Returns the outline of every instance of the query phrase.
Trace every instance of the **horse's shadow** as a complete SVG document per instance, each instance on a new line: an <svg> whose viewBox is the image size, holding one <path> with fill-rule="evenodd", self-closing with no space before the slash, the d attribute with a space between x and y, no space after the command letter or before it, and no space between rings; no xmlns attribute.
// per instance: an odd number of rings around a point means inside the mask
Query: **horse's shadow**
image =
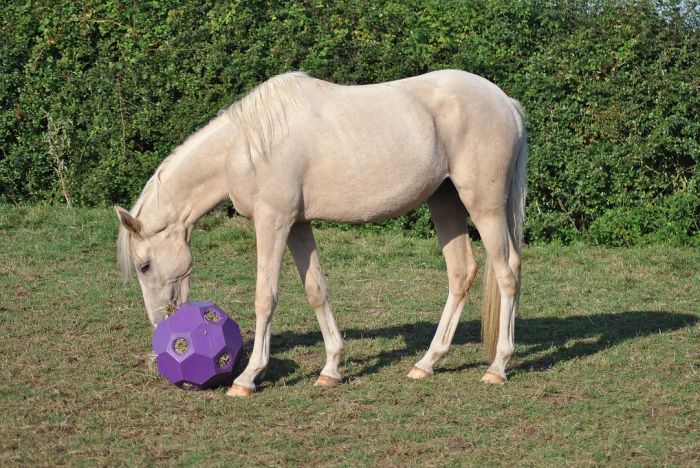
<svg viewBox="0 0 700 468"><path fill-rule="evenodd" d="M544 370L560 362L592 355L633 338L680 329L700 322L700 317L685 313L657 311L626 311L560 318L517 318L515 332L518 361L510 370L511 375L526 372ZM421 321L414 323L373 329L355 328L343 330L345 341L382 338L394 339L401 337L406 345L402 348L382 351L374 355L359 358L349 357L348 361L359 365L359 370L353 373L346 373L346 378L355 378L372 374L405 358L426 351L437 326L436 322ZM299 333L290 331L273 334L272 341L273 354L280 353L296 347L316 346L322 342L320 331ZM283 380L288 384L293 384L306 377L297 376L299 367L293 361L272 358L265 380L271 384ZM453 341L453 346L480 342L480 322L476 320L461 321ZM484 365L481 361L477 362L471 361L457 367L441 367L443 371L458 371Z"/></svg>

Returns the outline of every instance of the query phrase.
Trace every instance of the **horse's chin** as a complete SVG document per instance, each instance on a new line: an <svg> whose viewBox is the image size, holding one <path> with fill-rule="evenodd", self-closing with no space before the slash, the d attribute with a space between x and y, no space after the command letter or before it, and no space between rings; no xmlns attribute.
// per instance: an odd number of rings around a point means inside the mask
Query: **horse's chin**
<svg viewBox="0 0 700 468"><path fill-rule="evenodd" d="M149 307L150 302L144 298L146 305L147 314L150 321L154 328L162 321L164 320L182 304L189 301L190 289L189 276L187 276L175 287L170 292L170 299L164 304L159 307Z"/></svg>
<svg viewBox="0 0 700 468"><path fill-rule="evenodd" d="M151 323L154 329L156 328L158 324L164 320L168 316L166 315L162 315L155 316L155 317L150 314L149 315L149 320Z"/></svg>
<svg viewBox="0 0 700 468"><path fill-rule="evenodd" d="M173 301L169 301L161 306L157 307L149 307L149 302L145 300L146 304L146 309L148 318L154 328L161 322L166 319L171 312L175 310L176 306Z"/></svg>

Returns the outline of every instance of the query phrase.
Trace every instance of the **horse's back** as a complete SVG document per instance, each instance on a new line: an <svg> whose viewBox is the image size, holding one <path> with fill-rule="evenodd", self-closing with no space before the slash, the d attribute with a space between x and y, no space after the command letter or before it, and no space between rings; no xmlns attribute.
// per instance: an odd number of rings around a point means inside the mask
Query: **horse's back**
<svg viewBox="0 0 700 468"><path fill-rule="evenodd" d="M288 136L277 145L276 154L269 163L277 168L269 186L298 183L301 193L303 218L355 222L377 221L401 214L413 208L429 197L445 179L458 170L466 181L483 172L483 149L487 146L496 147L510 138L500 141L499 132L512 126L512 107L506 95L497 87L483 78L464 72L448 70L380 84L357 86L342 86L307 77L299 77L295 106L287 115ZM490 166L509 165L509 161L498 161Z"/></svg>
<svg viewBox="0 0 700 468"><path fill-rule="evenodd" d="M460 70L441 70L409 78L383 83L359 86L341 86L317 80L312 93L312 104L310 108L316 107L323 117L317 124L322 128L328 125L346 124L344 135L348 138L344 141L340 134L327 140L330 145L341 143L344 148L354 148L356 142L362 144L369 138L376 149L384 147L404 153L401 140L420 151L427 152L438 150L447 158L463 153L466 148L481 144L482 140L487 139L491 148L501 145L505 148L513 145L518 136L517 110L510 98L495 84L480 76ZM406 139L406 132L413 136Z"/></svg>

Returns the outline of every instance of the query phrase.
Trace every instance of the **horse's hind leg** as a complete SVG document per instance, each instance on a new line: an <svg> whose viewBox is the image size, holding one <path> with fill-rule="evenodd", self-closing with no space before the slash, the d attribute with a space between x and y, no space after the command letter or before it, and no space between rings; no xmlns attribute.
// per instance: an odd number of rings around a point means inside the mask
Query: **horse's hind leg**
<svg viewBox="0 0 700 468"><path fill-rule="evenodd" d="M343 341L332 313L327 297L327 287L325 277L320 265L315 240L309 223L302 223L293 226L288 239L288 246L294 258L307 294L308 299L316 314L323 337L326 350L326 363L316 383L317 385L330 386L336 385L342 380L338 369L342 355Z"/></svg>
<svg viewBox="0 0 700 468"><path fill-rule="evenodd" d="M448 276L449 288L448 297L437 329L428 351L409 373L407 377L420 378L433 374L433 365L446 354L451 343L467 297L467 293L476 275L477 267L471 247L468 235L466 222L467 212L451 182L445 182L427 201L446 263Z"/></svg>
<svg viewBox="0 0 700 468"><path fill-rule="evenodd" d="M514 245L512 237L507 221L504 209L493 209L475 204L469 211L472 219L478 230L487 253L490 266L487 267L488 274L494 274L498 291L493 291L494 299L489 298L491 292L485 287L485 306L494 300L499 304L497 328L493 331L498 336L493 362L482 379L486 383L502 383L507 379L505 371L506 366L514 352L514 323L519 285L520 267L520 257ZM486 325L482 321L482 328Z"/></svg>

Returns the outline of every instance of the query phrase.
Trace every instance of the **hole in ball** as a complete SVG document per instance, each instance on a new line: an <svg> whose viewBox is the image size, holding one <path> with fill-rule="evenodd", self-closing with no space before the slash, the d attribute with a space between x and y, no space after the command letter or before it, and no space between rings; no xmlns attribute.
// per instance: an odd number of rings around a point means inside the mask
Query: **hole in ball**
<svg viewBox="0 0 700 468"><path fill-rule="evenodd" d="M214 310L208 310L204 315L204 317L207 322L214 323L218 322L222 319L221 318Z"/></svg>
<svg viewBox="0 0 700 468"><path fill-rule="evenodd" d="M175 311L177 308L175 303L171 301L166 305L165 312L166 317L170 317Z"/></svg>
<svg viewBox="0 0 700 468"><path fill-rule="evenodd" d="M231 361L230 356L227 352L225 352L218 356L217 360L218 366L222 368L227 366L229 365Z"/></svg>
<svg viewBox="0 0 700 468"><path fill-rule="evenodd" d="M183 338L177 338L173 343L173 349L175 353L179 355L183 355L187 353L189 346L189 344L187 340Z"/></svg>

